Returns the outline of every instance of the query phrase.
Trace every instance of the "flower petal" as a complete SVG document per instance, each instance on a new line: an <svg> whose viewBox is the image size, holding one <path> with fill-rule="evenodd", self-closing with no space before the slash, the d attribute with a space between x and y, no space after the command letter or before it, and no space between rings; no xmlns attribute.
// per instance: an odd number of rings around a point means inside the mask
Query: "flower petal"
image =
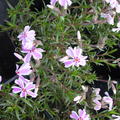
<svg viewBox="0 0 120 120"><path fill-rule="evenodd" d="M25 90L31 90L35 89L35 84L32 83L32 82L28 82L30 83L27 83L25 88L27 89Z"/></svg>
<svg viewBox="0 0 120 120"><path fill-rule="evenodd" d="M77 120L79 119L79 117L75 111L72 111L71 115L70 113L70 118Z"/></svg>
<svg viewBox="0 0 120 120"><path fill-rule="evenodd" d="M74 58L74 52L73 48L69 47L66 51L66 54L70 57Z"/></svg>
<svg viewBox="0 0 120 120"><path fill-rule="evenodd" d="M27 91L27 94L34 98L37 97L37 94L31 91Z"/></svg>
<svg viewBox="0 0 120 120"><path fill-rule="evenodd" d="M18 93L22 91L23 90L19 87L15 86L11 87L13 88L12 92L14 93Z"/></svg>

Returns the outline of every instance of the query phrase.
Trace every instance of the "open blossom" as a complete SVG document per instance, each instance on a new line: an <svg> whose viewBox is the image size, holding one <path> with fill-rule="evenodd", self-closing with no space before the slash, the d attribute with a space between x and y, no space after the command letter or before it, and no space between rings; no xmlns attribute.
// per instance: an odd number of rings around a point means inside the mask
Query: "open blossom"
<svg viewBox="0 0 120 120"><path fill-rule="evenodd" d="M63 9L68 9L66 8L72 4L71 0L51 0L50 3L53 7L56 3L57 2L63 7L65 8Z"/></svg>
<svg viewBox="0 0 120 120"><path fill-rule="evenodd" d="M13 86L12 89L13 89L12 92L15 93L20 93L20 97L25 97L26 99L27 95L28 95L34 98L35 96L36 98L37 94L31 91L35 89L35 84L34 84L31 82L25 83L21 80L16 80L15 83L19 86Z"/></svg>
<svg viewBox="0 0 120 120"><path fill-rule="evenodd" d="M2 77L0 75L0 83L2 82ZM2 89L2 85L0 84L0 90Z"/></svg>
<svg viewBox="0 0 120 120"><path fill-rule="evenodd" d="M71 66L77 66L77 67L81 65L81 66L85 66L86 64L87 59L86 61L87 56L83 56L82 53L82 49L78 47L75 47L74 49L70 47L66 50L66 54L69 56L66 56L63 58L59 60L64 63L66 68L70 67Z"/></svg>
<svg viewBox="0 0 120 120"><path fill-rule="evenodd" d="M112 110L113 104L113 99L109 96L108 92L105 92L106 96L103 97L102 102L102 106L103 108L106 107L107 104L109 106L109 110Z"/></svg>
<svg viewBox="0 0 120 120"><path fill-rule="evenodd" d="M113 16L108 13L101 13L101 17L105 18L109 24L114 25L114 16Z"/></svg>
<svg viewBox="0 0 120 120"><path fill-rule="evenodd" d="M20 69L18 65L16 65L16 73L18 76L27 75L28 75L32 72L31 67L29 63L24 63L24 65L23 63L21 67L20 65Z"/></svg>
<svg viewBox="0 0 120 120"><path fill-rule="evenodd" d="M44 50L40 48L37 48L33 46L31 49L24 49L24 47L22 51L23 53L27 53L27 54L24 58L24 62L28 62L26 63L30 62L32 55L34 59L37 60L42 59L42 52L44 52Z"/></svg>
<svg viewBox="0 0 120 120"><path fill-rule="evenodd" d="M78 111L78 115L75 111L72 111L71 115L70 113L70 118L74 119L75 120L90 120L90 118L88 114L86 113L85 109L81 110L80 108Z"/></svg>
<svg viewBox="0 0 120 120"><path fill-rule="evenodd" d="M35 35L36 35L34 30L30 30L30 26L25 26L24 31L19 34L18 37L21 42L22 40L22 45L30 48L32 46L33 42L35 39Z"/></svg>
<svg viewBox="0 0 120 120"><path fill-rule="evenodd" d="M120 30L120 20L117 24L117 28L113 28L112 31L115 32L119 32Z"/></svg>

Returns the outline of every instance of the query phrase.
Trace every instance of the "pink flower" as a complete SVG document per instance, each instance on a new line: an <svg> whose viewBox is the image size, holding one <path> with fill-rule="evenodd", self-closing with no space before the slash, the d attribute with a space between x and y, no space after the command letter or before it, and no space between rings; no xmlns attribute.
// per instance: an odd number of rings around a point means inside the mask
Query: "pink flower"
<svg viewBox="0 0 120 120"><path fill-rule="evenodd" d="M18 35L19 41L22 41L22 45L30 48L32 46L33 42L35 39L35 35L36 35L34 30L30 30L30 26L25 26L24 31L22 32Z"/></svg>
<svg viewBox="0 0 120 120"><path fill-rule="evenodd" d="M83 66L87 65L86 64L87 59L86 61L87 56L83 56L82 53L82 49L78 47L75 47L74 49L70 47L66 50L66 54L69 56L66 56L63 58L59 60L64 63L66 68L70 67L71 66L77 66L78 68L79 65Z"/></svg>
<svg viewBox="0 0 120 120"><path fill-rule="evenodd" d="M113 104L113 99L109 96L108 92L105 92L106 97L105 95L102 100L102 105L103 107L107 105L109 106L109 110L112 110Z"/></svg>
<svg viewBox="0 0 120 120"><path fill-rule="evenodd" d="M2 82L2 77L0 75L0 82ZM0 91L2 89L2 85L0 83Z"/></svg>
<svg viewBox="0 0 120 120"><path fill-rule="evenodd" d="M90 118L88 114L87 115L85 109L81 110L80 108L78 111L78 115L75 111L71 111L73 112L70 114L70 118L71 118L75 120L90 120Z"/></svg>
<svg viewBox="0 0 120 120"><path fill-rule="evenodd" d="M72 4L71 0L51 0L50 3L53 7L56 3L57 2L63 7L65 8L63 9L68 9L66 8Z"/></svg>
<svg viewBox="0 0 120 120"><path fill-rule="evenodd" d="M13 93L20 93L20 97L25 97L26 99L27 95L29 95L29 96L33 97L33 98L37 96L37 94L31 91L35 89L35 84L33 84L32 82L24 83L22 80L17 80L15 82L18 86L14 86L12 87L13 89L12 91ZM18 86L20 86L18 87Z"/></svg>
<svg viewBox="0 0 120 120"><path fill-rule="evenodd" d="M40 48L37 48L33 46L31 49L24 49L24 47L22 51L23 53L27 53L27 54L24 58L24 62L28 62L26 63L30 62L32 55L34 59L37 60L42 59L42 52L44 52L44 50Z"/></svg>
<svg viewBox="0 0 120 120"><path fill-rule="evenodd" d="M16 68L16 73L18 76L27 75L28 75L32 72L31 67L29 63L24 63L24 65L23 63L21 67L20 65L20 69L17 64L16 66L17 70Z"/></svg>

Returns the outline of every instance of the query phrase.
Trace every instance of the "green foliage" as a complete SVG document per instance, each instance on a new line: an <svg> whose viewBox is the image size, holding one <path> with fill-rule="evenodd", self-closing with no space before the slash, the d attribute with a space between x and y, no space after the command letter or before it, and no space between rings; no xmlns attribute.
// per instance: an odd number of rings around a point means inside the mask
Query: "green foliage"
<svg viewBox="0 0 120 120"><path fill-rule="evenodd" d="M3 120L38 120L69 120L70 111L79 109L79 104L78 106L74 104L73 99L76 95L79 95L81 90L82 90L81 86L89 83L90 84L95 83L93 82L99 78L93 70L92 64L101 65L107 64L109 66L116 67L116 64L113 64L113 62L116 58L112 54L118 50L113 48L119 43L120 33L112 33L110 25L106 23L102 24L98 24L94 23L94 18L97 17L100 19L99 15L103 7L101 1L96 0L92 3L89 3L88 0L73 0L73 4L68 10L68 14L65 16L59 16L52 10L46 7L41 11L33 12L30 8L33 3L33 0L20 0L18 4L13 8L8 9L9 19L10 20L6 22L6 26L1 26L3 31L12 31L10 36L13 41L19 45L17 38L17 35L23 30L24 26L29 25L36 31L37 35L37 40L40 40L43 44L42 48L46 51L43 56L43 58L41 61L41 65L37 71L39 73L41 81L40 80L39 94L37 98L33 99L28 97L27 99L21 98L17 95L11 95L7 93L11 91L11 88L3 85L6 89L3 89L0 93L0 119ZM77 46L81 43L78 42L76 34L79 29L81 33L84 55L88 56L87 66L76 68L78 67L65 68L63 64L59 62L59 59L66 55L65 50L70 46ZM109 112L96 114L95 114L94 110L91 114L94 116L93 119L102 120L106 117L110 118L109 117L112 113ZM120 113L120 104L116 102L117 106L112 112L115 113ZM99 43L104 39L106 39L104 44ZM95 13L89 13L90 9L95 11ZM118 93L115 99L119 98L120 94ZM81 107L85 107L82 104Z"/></svg>

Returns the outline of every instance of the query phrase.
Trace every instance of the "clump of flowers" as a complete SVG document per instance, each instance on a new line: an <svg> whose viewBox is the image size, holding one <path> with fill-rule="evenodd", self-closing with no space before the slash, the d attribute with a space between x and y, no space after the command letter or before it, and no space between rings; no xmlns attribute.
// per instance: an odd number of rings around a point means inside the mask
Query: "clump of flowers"
<svg viewBox="0 0 120 120"><path fill-rule="evenodd" d="M34 72L33 71L31 66L32 56L36 62L37 61L41 59L42 59L42 52L43 52L45 51L41 48L37 48L38 44L35 44L40 42L36 42L35 35L36 37L36 35L34 30L30 30L30 26L25 26L24 31L22 32L18 35L19 41L22 41L22 45L21 50L22 53L27 54L23 57L19 54L18 53L14 53L15 56L19 59L23 61L23 64L19 67L20 66L16 65L16 73L17 74L19 78L16 81L15 79L15 84L19 85L18 86L14 86L12 87L13 89L13 93L20 93L20 97L25 97L26 99L27 95L28 95L34 98L38 95L37 94L36 88L38 91L38 85L33 84L33 80L29 80L25 78L26 74L27 76ZM38 81L37 83L39 83Z"/></svg>
<svg viewBox="0 0 120 120"><path fill-rule="evenodd" d="M86 96L88 96L86 95L90 92L87 86L85 87L86 86L82 86L83 90L83 92L81 92L81 94L75 97L74 100L77 104L81 104L81 102L84 101L82 104L84 104L84 102L88 104L88 105L90 104L92 105L88 106L96 111L98 111L102 108L106 109L108 108L110 112L112 110L113 106L113 99L109 96L108 92L105 92L105 95L107 96L101 97L100 92L100 88L94 88L90 89L92 90L90 94L89 95L90 100L88 101ZM78 119L82 120L80 119L85 120L87 119L79 118L79 117L76 112L73 111L71 115L71 119L72 118L76 120L80 120Z"/></svg>
<svg viewBox="0 0 120 120"><path fill-rule="evenodd" d="M115 0L103 0L107 3L108 3L110 8L108 8L107 12L103 13L101 13L101 17L105 18L107 20L105 21L109 23L108 24L114 25L114 19L118 12L119 14L120 12L120 5L119 1ZM113 28L112 31L115 32L119 32L120 28L119 21L117 24L117 28Z"/></svg>

